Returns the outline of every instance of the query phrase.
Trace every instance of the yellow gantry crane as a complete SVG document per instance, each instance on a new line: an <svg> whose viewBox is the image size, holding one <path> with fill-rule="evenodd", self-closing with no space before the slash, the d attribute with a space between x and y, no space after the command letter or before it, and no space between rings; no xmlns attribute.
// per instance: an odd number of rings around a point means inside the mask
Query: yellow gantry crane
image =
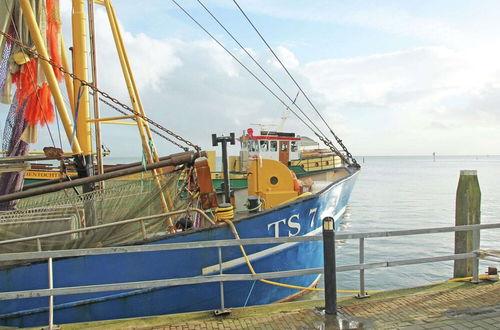
<svg viewBox="0 0 500 330"><path fill-rule="evenodd" d="M149 125L143 118L145 113L137 88L113 6L110 0L88 0L90 9L95 4L104 6L107 14L128 92L134 115L103 118L98 118L98 111L94 111L94 119L90 117L89 94L88 86L80 81L87 82L88 59L87 39L88 35L86 27L85 0L72 0L73 50L72 54L73 74L79 79L72 79L68 74L64 75L72 115L76 125L76 134L73 133L74 128L63 99L61 91L51 65L46 61L40 61L44 73L46 77L67 137L71 144L73 154L82 156L90 160L93 153L91 131L91 124L96 122L96 131L99 132L99 122L119 121L116 124L121 124L120 119L134 119L137 126L146 160L149 165L160 160L153 142L152 135ZM45 58L50 58L29 0L18 0L26 19L30 33L38 53ZM160 196L162 208L165 213L174 208L172 200L167 192L162 192ZM64 41L61 36L62 65L66 71L70 72L68 57L64 45ZM153 181L161 192L162 186L158 177L162 172L161 168L152 170ZM100 152L100 137L98 136L96 150L98 157L98 163L103 161ZM173 230L172 218L167 218L167 225ZM93 68L95 71L95 50L92 48L94 61ZM90 26L93 30L93 17L89 17L91 22ZM96 76L93 70L94 85ZM93 98L97 98L95 90ZM92 29L89 34L93 37ZM97 106L94 101L94 110Z"/></svg>

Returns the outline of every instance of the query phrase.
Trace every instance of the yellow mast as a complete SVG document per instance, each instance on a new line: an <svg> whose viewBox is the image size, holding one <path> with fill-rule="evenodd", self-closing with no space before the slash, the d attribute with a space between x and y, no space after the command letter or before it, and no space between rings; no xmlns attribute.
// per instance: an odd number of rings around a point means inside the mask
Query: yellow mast
<svg viewBox="0 0 500 330"><path fill-rule="evenodd" d="M70 118L67 112L61 92L59 88L58 83L52 68L51 64L43 60L40 60L41 66L49 85L52 94L66 134L69 142L73 137L73 129ZM43 40L29 0L19 0L20 5L27 23L30 34L35 44L37 50L40 55L48 59L49 57L48 53ZM81 154L82 150L81 150L78 137L75 137L72 147L73 154Z"/></svg>
<svg viewBox="0 0 500 330"><path fill-rule="evenodd" d="M72 24L73 28L73 66L74 74L80 79L87 81L87 53L86 38L87 36L84 0L73 0ZM90 119L89 108L89 95L87 86L82 86L78 80L74 80L74 91L75 113L77 125L77 136L80 143L83 154L88 155L92 154L91 131L88 121Z"/></svg>
<svg viewBox="0 0 500 330"><path fill-rule="evenodd" d="M128 72L129 72L127 85L129 89L129 93L134 96L132 101L134 106L134 110L144 116L145 112L142 103L135 81L129 61L128 57L118 24L114 8L110 0L105 0L106 6L112 27L114 37L118 47L121 49L121 56L123 59L122 66L124 65ZM152 134L148 123L141 119L140 119L148 140L152 142ZM150 148L151 158L155 161L159 161L159 157L157 153L156 149L152 143Z"/></svg>
<svg viewBox="0 0 500 330"><path fill-rule="evenodd" d="M110 0L94 1L97 4L101 4L105 6L120 62L125 82L128 90L133 110L144 117L145 114L135 82L123 41L114 9ZM148 163L152 163L160 159L153 144L152 135L148 123L143 120L141 116L135 115L135 119L140 136L145 156ZM174 205L168 192L161 192L160 197L162 208L164 212L169 212L169 209L173 209ZM157 176L162 173L161 169L157 169L152 171L155 183L158 189L162 190L161 184ZM167 222L171 230L175 231L172 220L169 216Z"/></svg>

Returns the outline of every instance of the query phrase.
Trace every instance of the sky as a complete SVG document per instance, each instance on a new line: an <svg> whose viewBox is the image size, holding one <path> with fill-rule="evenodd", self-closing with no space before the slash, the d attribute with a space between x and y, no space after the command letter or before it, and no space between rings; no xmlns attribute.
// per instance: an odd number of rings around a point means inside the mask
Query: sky
<svg viewBox="0 0 500 330"><path fill-rule="evenodd" d="M384 1L343 1L239 0L240 5L281 59L326 121L354 155L464 155L485 155L500 154L500 36L500 2L484 0ZM285 130L312 137L312 132L304 125L170 1L115 1L114 4L146 113L150 118L205 149L211 149L211 134L224 135L234 132L238 136L249 127L259 124L272 130L286 116ZM299 91L231 0L202 1L263 66L292 98ZM105 11L96 5L97 45L100 89L130 105ZM188 11L283 99L290 103L212 19L195 0L177 0ZM103 129L105 144L115 157L141 157L140 145L136 127L107 125ZM307 102L301 93L296 104L330 137L330 133ZM161 155L181 151L162 139L155 137L155 143ZM47 128L41 128L39 143L32 148L38 150L51 143ZM69 1L61 1L63 20L69 21ZM102 116L115 116L116 112L103 105ZM51 125L55 145L59 144L57 126ZM69 30L65 29L66 45L71 43ZM1 105L0 112L5 114L9 107ZM236 155L238 148L234 145L229 152Z"/></svg>

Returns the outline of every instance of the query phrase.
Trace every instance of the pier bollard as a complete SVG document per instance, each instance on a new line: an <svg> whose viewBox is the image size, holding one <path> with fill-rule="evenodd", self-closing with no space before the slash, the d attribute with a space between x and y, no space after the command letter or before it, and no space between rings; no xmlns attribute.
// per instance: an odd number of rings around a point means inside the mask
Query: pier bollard
<svg viewBox="0 0 500 330"><path fill-rule="evenodd" d="M325 314L337 314L337 299L336 276L335 244L334 219L331 217L327 217L323 219L323 230L324 264L324 273L325 295Z"/></svg>
<svg viewBox="0 0 500 330"><path fill-rule="evenodd" d="M455 226L470 225L480 224L480 213L481 193L476 170L460 170L460 177L457 189L456 196ZM463 232L455 232L455 254L465 253L469 253L479 248L479 230ZM469 277L477 274L478 262L477 258L454 260L454 278L458 278Z"/></svg>

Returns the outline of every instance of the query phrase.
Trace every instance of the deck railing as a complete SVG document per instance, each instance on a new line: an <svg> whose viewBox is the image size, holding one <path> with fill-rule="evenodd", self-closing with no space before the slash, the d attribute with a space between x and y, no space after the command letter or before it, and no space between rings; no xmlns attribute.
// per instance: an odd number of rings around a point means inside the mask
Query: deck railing
<svg viewBox="0 0 500 330"><path fill-rule="evenodd" d="M229 281L252 281L262 279L282 278L315 274L323 274L323 268L315 268L253 274L223 274L222 259L222 248L241 245L276 244L295 242L321 241L323 236L302 236L294 237L239 239L146 245L51 251L12 253L0 254L0 262L28 260L48 260L48 266L49 278L48 289L41 289L7 292L0 292L0 300L20 299L38 297L49 297L49 327L52 327L53 313L53 296L62 295L128 290L219 282L221 286L221 306L224 310L224 300L223 283ZM365 270L370 269L456 260L473 258L474 262L472 282L478 282L478 271L480 240L479 232L483 230L500 228L500 222L490 224L472 225L405 230L355 233L340 233L335 235L335 240L344 240L355 239L359 240L359 264L340 266L335 267L337 272L359 270L359 297L365 297ZM166 279L98 285L91 285L72 287L53 288L52 265L53 259L83 256L162 251L210 248L218 247L219 263L219 275L198 276L185 278ZM465 231L473 231L473 252L420 258L403 259L369 263L365 263L365 239L451 232L462 232Z"/></svg>

